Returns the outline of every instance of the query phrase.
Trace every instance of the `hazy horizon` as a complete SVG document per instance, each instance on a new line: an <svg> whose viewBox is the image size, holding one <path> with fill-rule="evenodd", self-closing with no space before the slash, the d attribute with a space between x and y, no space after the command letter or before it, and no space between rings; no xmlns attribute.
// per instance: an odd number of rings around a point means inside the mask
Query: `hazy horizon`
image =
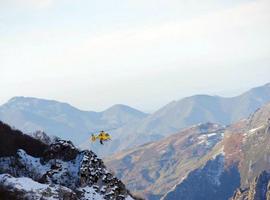
<svg viewBox="0 0 270 200"><path fill-rule="evenodd" d="M227 98L234 97L240 95L249 90L255 88L259 86L262 86L266 84L269 84L270 82L266 82L268 83L261 85L254 86L254 87L241 90L235 90L231 92L231 95L225 95L226 93L225 91L221 92L219 93L221 94L213 94L199 93L188 96L182 97L179 99L173 99L166 103L162 105L160 105L157 108L152 110L148 110L144 108L138 108L135 106L130 105L123 103L118 103L110 105L107 107L106 107L96 110L94 108L90 109L85 108L85 109L73 104L67 101L58 100L56 99L52 99L44 97L26 96L14 96L10 98L6 101L4 103L0 103L0 106L6 103L13 98L18 97L23 97L28 98L26 97L33 98L42 99L46 100L59 101L57 102L67 103L74 107L75 107L81 110L88 111L98 111L96 112L104 111L115 105L125 105L139 110L146 113L152 113L156 111L161 108L167 104L172 102L173 101L177 101L182 99L183 98L192 96L197 95L206 95L223 97Z"/></svg>
<svg viewBox="0 0 270 200"><path fill-rule="evenodd" d="M224 96L235 96L251 88L259 86L269 82L270 66L270 2L266 0L231 0L220 2L211 0L201 1L195 0L185 1L181 0L157 1L109 1L105 2L95 1L47 0L9 0L0 2L0 85L1 89L0 104L15 96L28 96L55 100L69 103L83 110L90 110L101 111L115 104L124 104L146 112L151 112L172 101L196 94L204 94Z"/></svg>

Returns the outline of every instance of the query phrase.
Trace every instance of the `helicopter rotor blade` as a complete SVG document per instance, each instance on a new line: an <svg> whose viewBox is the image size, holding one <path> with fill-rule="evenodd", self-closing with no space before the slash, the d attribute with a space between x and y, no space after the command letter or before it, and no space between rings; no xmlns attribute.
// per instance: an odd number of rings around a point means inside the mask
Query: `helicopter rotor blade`
<svg viewBox="0 0 270 200"><path fill-rule="evenodd" d="M101 132L102 130L95 130L94 131L90 131L91 134L97 134ZM103 130L104 131L104 132L114 130L118 128L119 127L116 127L112 128Z"/></svg>

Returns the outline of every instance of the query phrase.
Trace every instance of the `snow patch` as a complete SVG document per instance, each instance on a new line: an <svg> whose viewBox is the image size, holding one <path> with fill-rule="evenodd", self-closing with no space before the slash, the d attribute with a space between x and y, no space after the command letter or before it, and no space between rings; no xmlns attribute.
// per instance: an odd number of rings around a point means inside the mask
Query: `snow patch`
<svg viewBox="0 0 270 200"><path fill-rule="evenodd" d="M218 134L216 133L211 133L206 135L208 136L206 137L210 137L215 136Z"/></svg>
<svg viewBox="0 0 270 200"><path fill-rule="evenodd" d="M251 129L248 131L249 135L250 135L263 128L264 128L264 125L261 126L256 128Z"/></svg>
<svg viewBox="0 0 270 200"><path fill-rule="evenodd" d="M4 185L5 186L11 186L19 190L31 191L32 190L40 190L45 189L49 186L47 184L43 184L36 182L29 178L25 177L15 178L13 177L8 174L0 174L0 183Z"/></svg>
<svg viewBox="0 0 270 200"><path fill-rule="evenodd" d="M19 191L23 192L23 197L27 199L37 200L41 199L48 200L55 200L60 199L59 192L59 190L65 190L66 192L73 193L73 191L68 188L58 185L54 185L42 184L35 181L27 177L22 177L16 178L8 174L0 174L0 184L11 192L15 192Z"/></svg>
<svg viewBox="0 0 270 200"><path fill-rule="evenodd" d="M204 144L209 147L210 147L214 145L224 137L224 133L211 133L207 134L204 134L199 136L198 138L199 140L197 144Z"/></svg>
<svg viewBox="0 0 270 200"><path fill-rule="evenodd" d="M243 142L246 142L249 136L251 136L255 134L256 134L257 131L265 127L263 124L262 126L261 126L251 129L248 131L244 133L243 134Z"/></svg>
<svg viewBox="0 0 270 200"><path fill-rule="evenodd" d="M61 199L59 196L62 190L76 196L75 191L81 191L82 199L85 200L90 199L101 200L109 198L125 199L132 200L122 183L107 170L102 161L92 151L82 151L77 153L74 159L69 161L53 158L49 160L42 158L37 158L27 154L24 150L19 149L16 156L8 157L4 157L0 158L0 173L3 173L0 177L0 184L4 184L9 191L21 191L26 195L30 194L31 196L27 199L41 199L42 195L49 192L50 194L46 199L57 196L58 197L52 199ZM60 141L62 146L66 146L71 149L76 148L68 142Z"/></svg>
<svg viewBox="0 0 270 200"><path fill-rule="evenodd" d="M82 196L81 199L82 200L104 200L104 197L96 192L93 187L87 186L86 187L80 188L77 190L83 192L84 194L83 198Z"/></svg>

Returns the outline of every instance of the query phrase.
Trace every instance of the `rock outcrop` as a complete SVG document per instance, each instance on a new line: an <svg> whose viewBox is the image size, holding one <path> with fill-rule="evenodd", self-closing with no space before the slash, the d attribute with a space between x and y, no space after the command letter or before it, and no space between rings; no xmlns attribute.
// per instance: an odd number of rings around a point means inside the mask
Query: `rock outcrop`
<svg viewBox="0 0 270 200"><path fill-rule="evenodd" d="M263 171L262 173L251 182L249 187L244 189L239 188L235 193L232 199L230 200L270 200L270 173Z"/></svg>
<svg viewBox="0 0 270 200"><path fill-rule="evenodd" d="M123 183L107 170L103 162L94 152L87 150L81 151L74 146L70 141L60 140L56 141L49 145L45 144L30 137L18 131L13 130L5 124L0 123L0 139L3 144L2 150L4 151L6 146L4 140L8 144L13 144L12 155L9 149L1 154L6 156L0 157L0 199L61 199L70 200L79 199L118 200L133 199ZM27 144L28 139L35 144L31 148L18 143L11 142L18 137ZM35 148L40 149L38 154L35 153Z"/></svg>

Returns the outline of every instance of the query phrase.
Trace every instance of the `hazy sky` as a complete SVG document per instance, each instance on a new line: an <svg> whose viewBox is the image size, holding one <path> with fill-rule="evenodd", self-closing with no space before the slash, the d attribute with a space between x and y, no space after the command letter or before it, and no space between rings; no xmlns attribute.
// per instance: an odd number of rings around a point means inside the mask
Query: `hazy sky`
<svg viewBox="0 0 270 200"><path fill-rule="evenodd" d="M90 110L102 110L114 104L119 103L127 104L146 111L152 111L169 102L187 96L199 93L204 93L229 96L237 94L247 89L270 81L270 0L134 0L22 0L0 0L0 105L13 96L31 96L64 101L83 109Z"/></svg>

